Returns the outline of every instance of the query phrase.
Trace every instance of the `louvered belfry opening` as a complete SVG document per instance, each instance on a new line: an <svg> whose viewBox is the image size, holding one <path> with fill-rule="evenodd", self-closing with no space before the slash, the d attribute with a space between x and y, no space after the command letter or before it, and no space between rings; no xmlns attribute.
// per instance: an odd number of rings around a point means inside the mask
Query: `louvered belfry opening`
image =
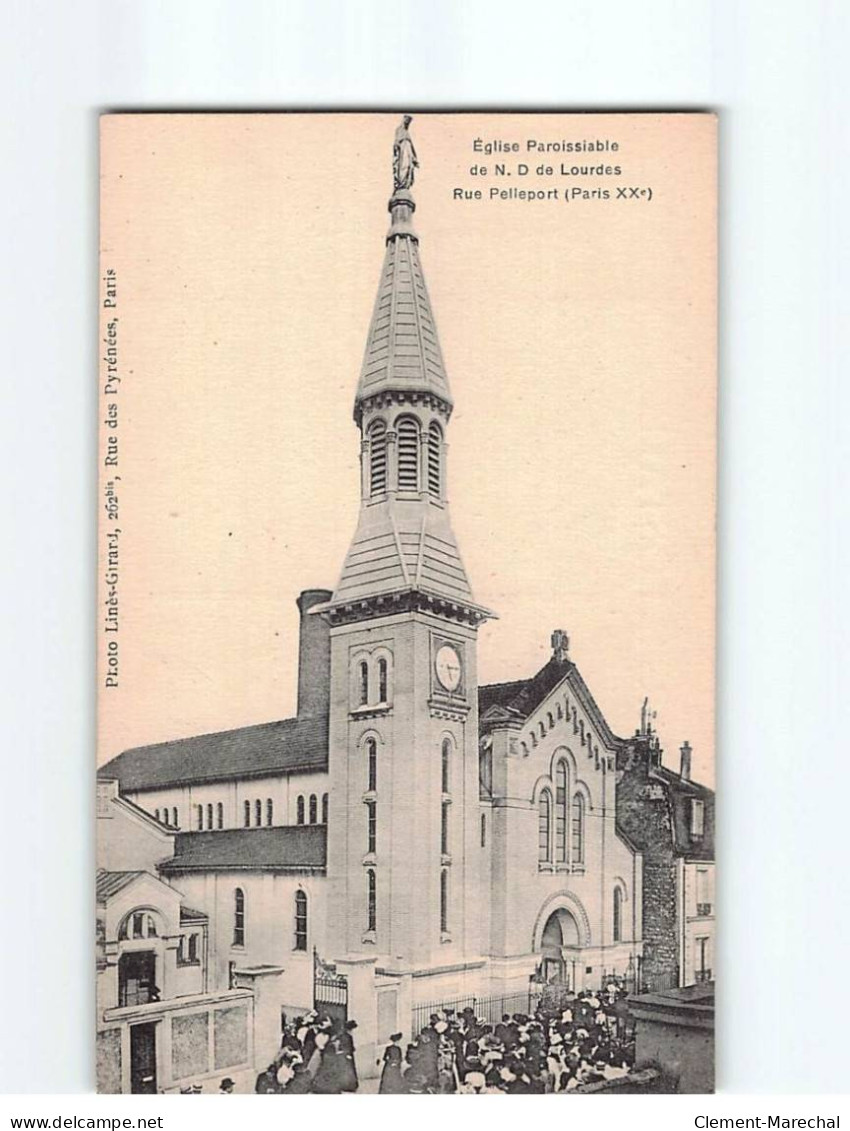
<svg viewBox="0 0 850 1131"><path fill-rule="evenodd" d="M428 489L433 496L440 498L442 493L442 476L441 472L442 454L442 432L437 422L432 422L429 427L428 438Z"/></svg>
<svg viewBox="0 0 850 1131"><path fill-rule="evenodd" d="M398 491L416 492L419 490L419 426L417 421L409 416L399 420L397 431Z"/></svg>
<svg viewBox="0 0 850 1131"><path fill-rule="evenodd" d="M385 493L387 486L387 447L386 426L383 421L379 420L370 425L368 436L370 444L370 493L372 497Z"/></svg>

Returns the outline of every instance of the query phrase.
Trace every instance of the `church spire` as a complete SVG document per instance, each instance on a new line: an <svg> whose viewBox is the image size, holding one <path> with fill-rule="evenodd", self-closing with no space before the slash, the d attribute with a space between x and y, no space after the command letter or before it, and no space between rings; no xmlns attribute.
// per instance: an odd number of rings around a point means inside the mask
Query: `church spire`
<svg viewBox="0 0 850 1131"><path fill-rule="evenodd" d="M411 120L407 115L395 133L393 159L393 193L388 204L391 218L383 267L355 400L354 417L361 432L361 507L358 527L330 605L333 617L360 618L390 611L391 607L424 607L474 624L492 614L476 606L450 523L446 486L446 431L453 405L435 323L419 257L418 239L412 221L415 204L410 190L419 163L408 128Z"/></svg>
<svg viewBox="0 0 850 1131"><path fill-rule="evenodd" d="M419 255L418 237L412 224L416 206L411 192L418 160L409 131L410 116L405 116L395 135L393 159L393 192L388 205L392 224L387 235L385 258L367 341L354 407L354 418L359 424L365 402L379 394L416 394L438 397L450 414L453 402Z"/></svg>

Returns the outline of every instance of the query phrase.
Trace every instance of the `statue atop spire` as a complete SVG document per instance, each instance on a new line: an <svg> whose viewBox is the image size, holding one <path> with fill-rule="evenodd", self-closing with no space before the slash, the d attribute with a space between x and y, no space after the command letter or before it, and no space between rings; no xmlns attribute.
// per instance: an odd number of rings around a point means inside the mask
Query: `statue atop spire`
<svg viewBox="0 0 850 1131"><path fill-rule="evenodd" d="M397 127L394 138L393 155L394 194L402 190L407 191L413 186L415 171L419 164L416 152L408 128L412 120L412 115L404 115L401 124Z"/></svg>

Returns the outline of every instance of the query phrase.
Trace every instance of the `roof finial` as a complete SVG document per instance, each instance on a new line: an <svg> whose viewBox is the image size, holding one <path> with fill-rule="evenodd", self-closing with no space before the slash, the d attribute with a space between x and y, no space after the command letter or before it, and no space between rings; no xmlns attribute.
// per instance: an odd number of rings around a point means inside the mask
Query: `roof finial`
<svg viewBox="0 0 850 1131"><path fill-rule="evenodd" d="M393 159L394 195L401 190L410 190L414 182L415 170L419 164L416 152L408 128L412 120L412 115L404 115L401 124L397 127L394 138Z"/></svg>

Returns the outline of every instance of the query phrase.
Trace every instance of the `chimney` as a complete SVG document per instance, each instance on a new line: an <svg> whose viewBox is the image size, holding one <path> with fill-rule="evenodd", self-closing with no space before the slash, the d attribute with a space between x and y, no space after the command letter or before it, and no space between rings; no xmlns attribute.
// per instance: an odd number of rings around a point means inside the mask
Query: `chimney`
<svg viewBox="0 0 850 1131"><path fill-rule="evenodd" d="M297 709L298 717L315 716L327 716L329 709L330 685L330 626L321 615L311 615L310 610L314 607L330 601L333 592L323 589L310 589L302 592L296 601L300 614Z"/></svg>
<svg viewBox="0 0 850 1131"><path fill-rule="evenodd" d="M691 777L691 761L692 749L687 739L680 748L681 759L680 768L680 776L682 780L688 781Z"/></svg>

